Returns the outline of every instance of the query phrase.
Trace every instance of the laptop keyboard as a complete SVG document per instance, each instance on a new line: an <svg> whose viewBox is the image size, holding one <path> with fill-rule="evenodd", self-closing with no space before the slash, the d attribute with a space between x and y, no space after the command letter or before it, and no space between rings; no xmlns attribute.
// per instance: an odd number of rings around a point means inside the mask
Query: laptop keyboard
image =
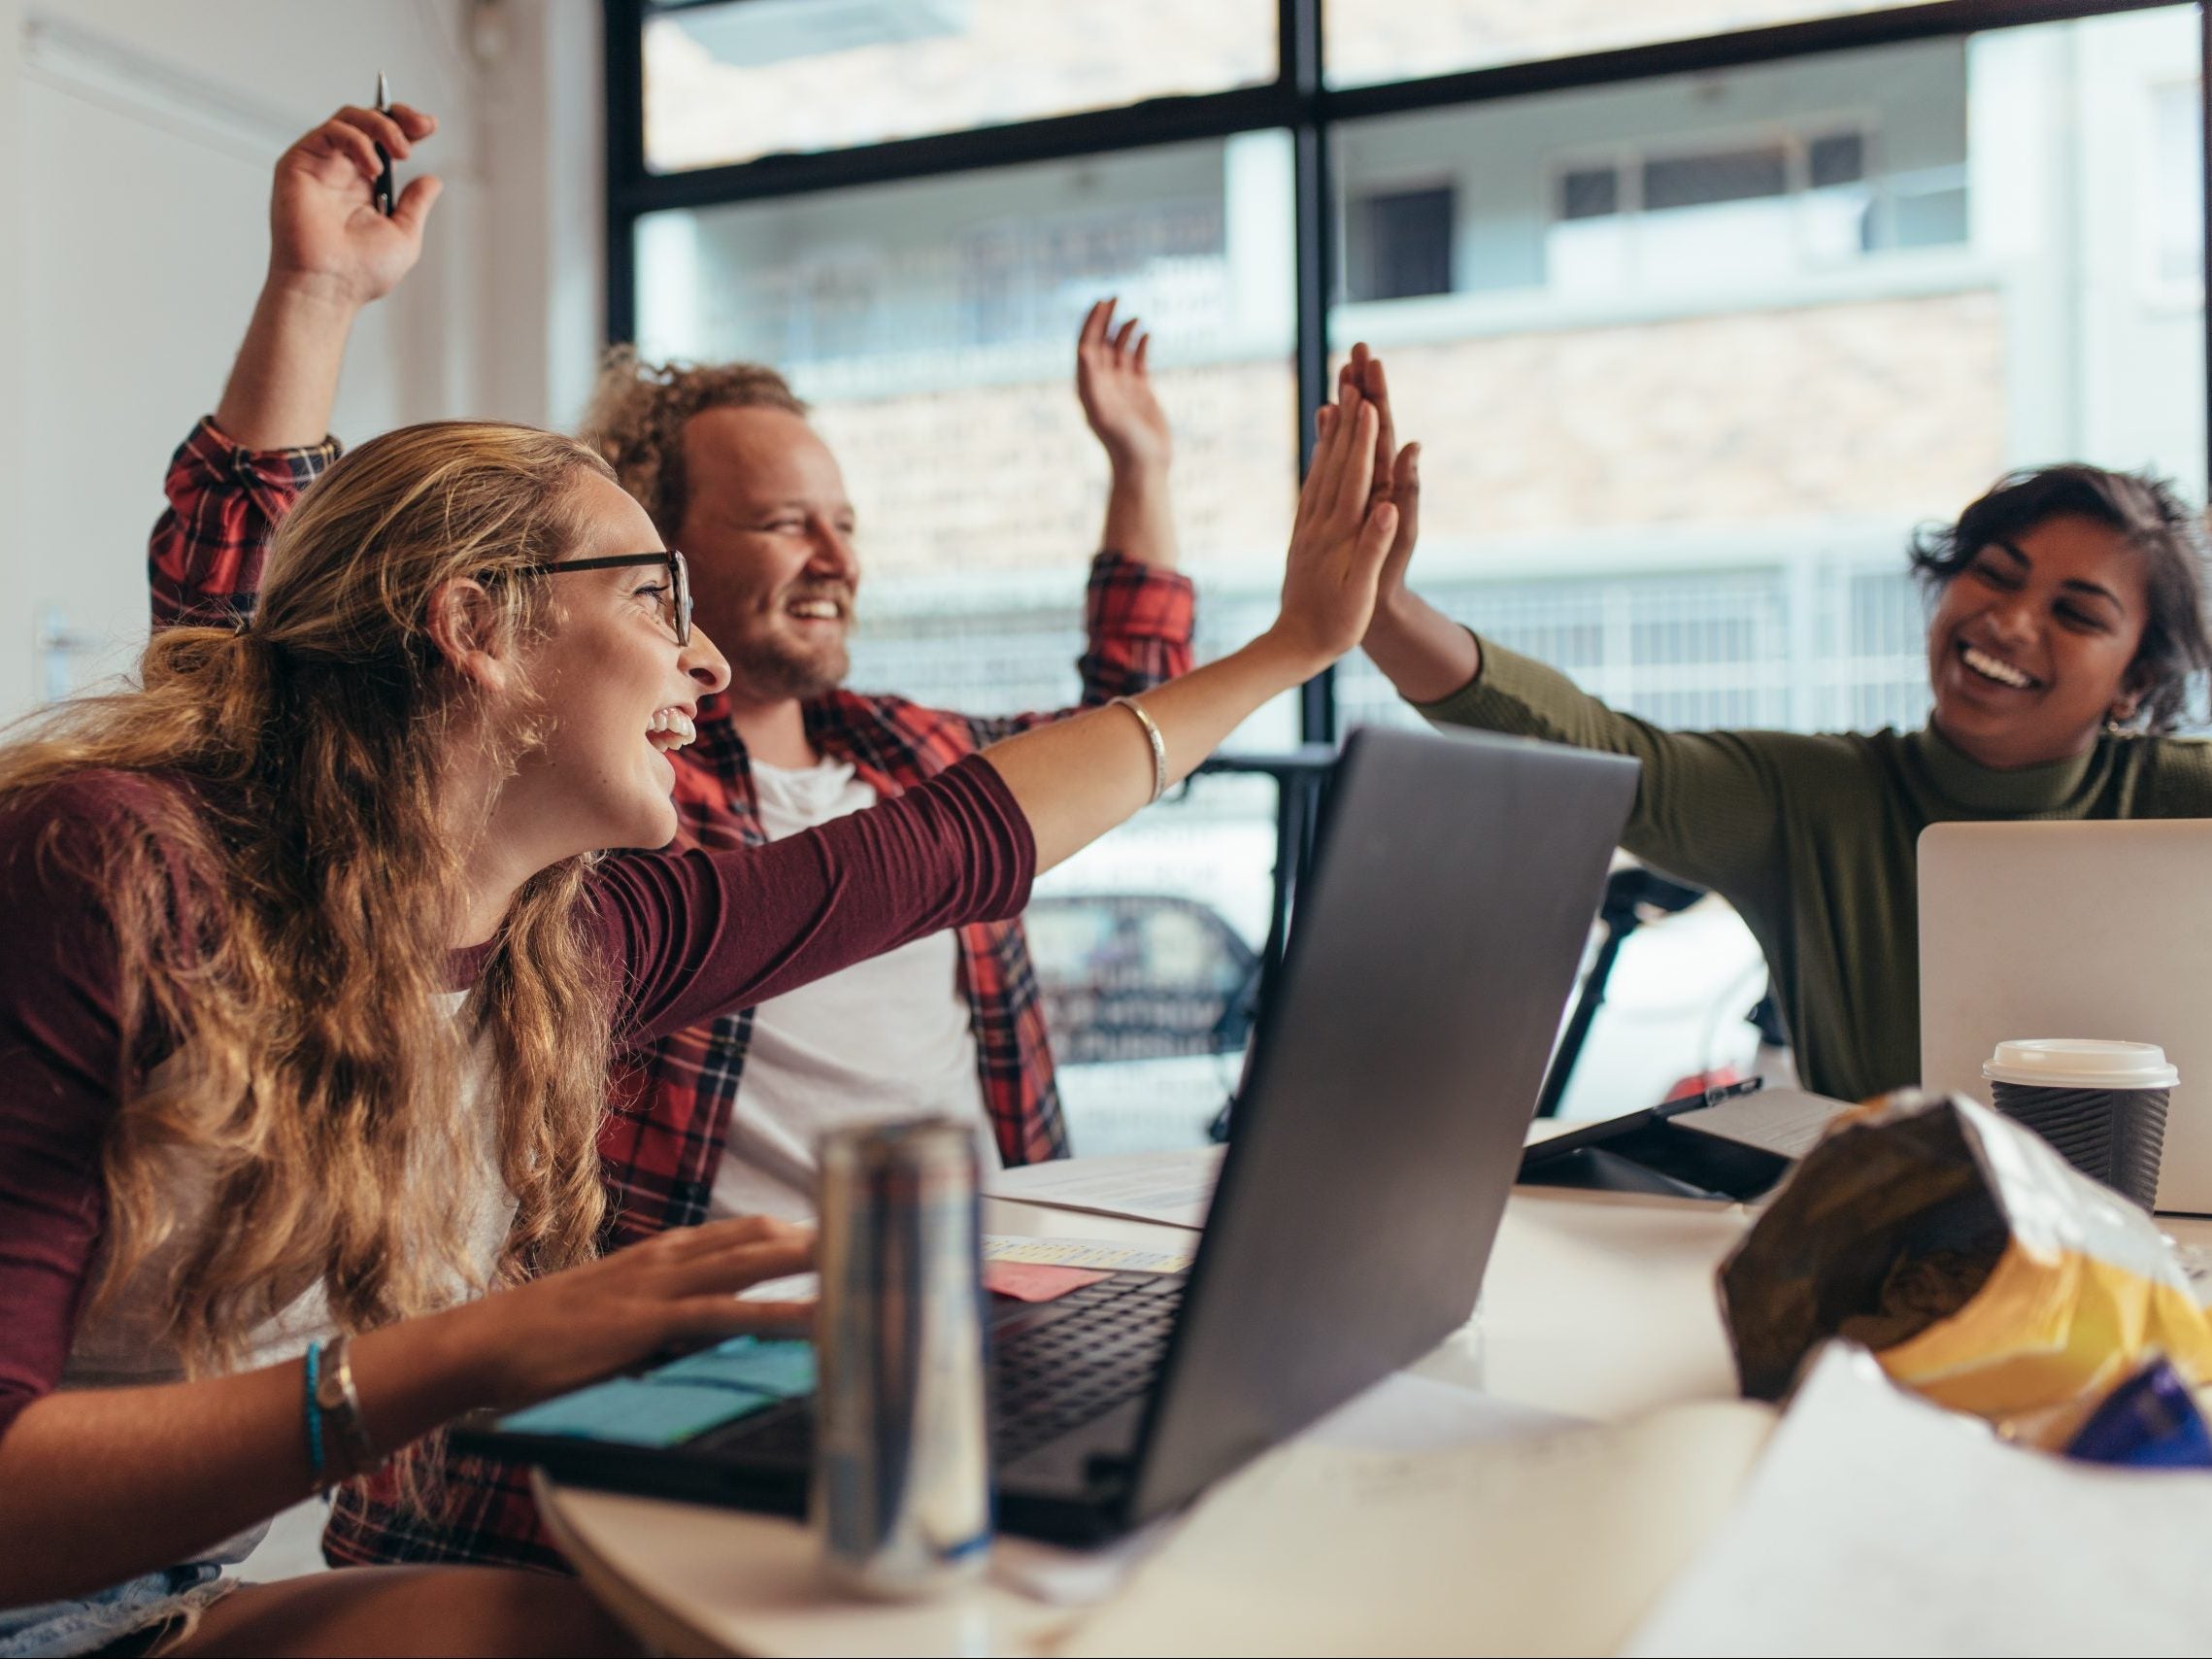
<svg viewBox="0 0 2212 1659"><path fill-rule="evenodd" d="M1155 1380L1181 1304L1185 1280L1180 1274L1147 1275L1119 1275L1073 1292L1039 1309L1049 1316L1036 1322L1015 1321L993 1333L993 1461L1002 1466L1146 1393Z"/></svg>
<svg viewBox="0 0 2212 1659"><path fill-rule="evenodd" d="M1184 1295L1183 1274L1122 1274L1000 1318L991 1332L992 1394L990 1420L993 1463L1001 1468L1146 1393L1155 1380ZM812 1456L812 1410L782 1412L702 1436L695 1445L742 1451L747 1460L804 1461Z"/></svg>

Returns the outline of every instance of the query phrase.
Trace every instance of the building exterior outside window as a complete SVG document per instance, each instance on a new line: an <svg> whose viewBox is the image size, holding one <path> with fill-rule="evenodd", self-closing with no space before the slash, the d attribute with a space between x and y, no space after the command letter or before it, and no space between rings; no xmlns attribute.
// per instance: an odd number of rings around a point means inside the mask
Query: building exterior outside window
<svg viewBox="0 0 2212 1659"><path fill-rule="evenodd" d="M1325 331L1332 361L1363 339L1388 360L1403 434L1424 443L1423 589L1444 606L1620 705L1670 726L1914 726L1927 709L1921 605L1902 558L1914 526L1952 515L2006 469L2067 457L2161 470L2201 501L2206 484L2199 13L2176 5L1343 120L1326 133L1334 257ZM1068 389L1075 326L1091 300L1112 293L1155 328L1155 370L1179 437L1174 480L1188 565L1201 584L1201 655L1245 637L1270 614L1295 488L1297 215L1292 134L1265 128L1201 141L645 215L635 221L636 336L650 353L775 361L815 404L861 506L866 578L855 678L963 708L1048 706L1073 689L1077 587L1105 477ZM757 115L746 142L791 150L1160 94L1169 58L1190 91L1246 85L1276 69L1266 23L1203 7L1192 54L1142 50L1163 25L1145 7L1026 6L1081 16L1089 56L1037 48L1015 107L973 108L912 70L1007 26L991 0L931 0L927 40L846 45L821 61L881 66L873 115ZM1500 63L1882 8L1786 0L1685 0L1629 8L1527 0L1337 0L1324 12L1334 85ZM1665 960L1666 925L1633 942L1570 1111L1628 1108L1683 1071L1748 1058L1757 954L1732 921L1704 919L1693 962ZM1059 896L1149 893L1212 904L1256 951L1268 920L1274 796L1262 779L1216 779L1111 840L1057 879ZM668 137L693 117L653 110L713 54L704 6L648 23L648 135L663 167L738 140ZM1413 718L1357 656L1335 677L1339 724ZM1287 701L1239 734L1246 747L1284 748L1301 734ZM715 70L808 84L788 54ZM1670 985L1720 1012L1688 1019ZM1633 1035L1694 1029L1689 1048Z"/></svg>

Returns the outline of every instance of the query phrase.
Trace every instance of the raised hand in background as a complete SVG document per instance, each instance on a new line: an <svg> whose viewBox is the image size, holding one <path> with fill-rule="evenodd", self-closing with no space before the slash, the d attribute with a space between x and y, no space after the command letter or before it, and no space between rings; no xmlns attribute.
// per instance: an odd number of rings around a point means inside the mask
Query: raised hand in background
<svg viewBox="0 0 2212 1659"><path fill-rule="evenodd" d="M1153 386L1148 363L1150 337L1133 315L1116 325L1116 299L1106 298L1089 308L1077 342L1076 391L1089 426L1108 456L1112 471L1102 546L1147 563L1171 567L1178 559L1168 477L1173 449L1172 430Z"/></svg>
<svg viewBox="0 0 2212 1659"><path fill-rule="evenodd" d="M270 199L271 251L265 284L215 419L228 438L251 451L310 447L325 438L351 327L361 309L390 292L419 261L427 218L443 187L436 176L420 175L408 184L387 219L374 205L373 188L383 165L378 145L401 161L436 130L435 118L401 104L386 112L348 106L301 137L277 161Z"/></svg>

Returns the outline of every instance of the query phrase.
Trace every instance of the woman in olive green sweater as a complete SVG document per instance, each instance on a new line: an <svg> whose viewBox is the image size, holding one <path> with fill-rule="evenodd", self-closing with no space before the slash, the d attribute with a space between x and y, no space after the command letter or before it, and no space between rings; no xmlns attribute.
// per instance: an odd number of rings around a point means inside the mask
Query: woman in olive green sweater
<svg viewBox="0 0 2212 1659"><path fill-rule="evenodd" d="M1967 508L1954 526L1917 539L1911 562L1934 600L1927 642L1934 708L1925 730L1818 735L1766 731L1671 732L1608 708L1554 670L1457 626L1405 588L1404 577L1417 531L1418 450L1410 445L1380 477L1398 499L1401 525L1364 648L1403 695L1431 720L1635 756L1644 770L1624 845L1640 859L1726 897L1761 943L1808 1088L1855 1100L1919 1079L1916 842L1927 824L1962 820L2071 820L2212 816L2212 745L2168 735L2185 709L2190 675L2212 665L2201 597L2202 527L2162 482L2076 464L2012 475ZM1345 374L1383 397L1382 366L1358 348Z"/></svg>

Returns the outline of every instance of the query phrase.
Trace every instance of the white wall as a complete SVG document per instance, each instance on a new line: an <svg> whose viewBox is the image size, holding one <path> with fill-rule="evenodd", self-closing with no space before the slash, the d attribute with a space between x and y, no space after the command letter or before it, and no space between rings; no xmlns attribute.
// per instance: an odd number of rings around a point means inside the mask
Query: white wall
<svg viewBox="0 0 2212 1659"><path fill-rule="evenodd" d="M27 328L24 320L23 284L25 265L21 188L27 162L19 98L11 98L0 112L0 718L20 706L28 691L31 654L30 550L22 533L22 446L27 423L27 389L22 368ZM0 0L0 88L20 86L21 0Z"/></svg>
<svg viewBox="0 0 2212 1659"><path fill-rule="evenodd" d="M60 677L79 685L131 661L145 629L144 548L168 453L214 401L260 282L269 168L285 143L342 103L367 101L382 67L398 96L435 111L443 129L421 156L448 184L421 267L357 329L335 419L339 434L358 437L408 421L470 412L546 423L571 418L600 332L598 10L579 0L421 0L366 7L324 0L0 0L0 89L8 116L0 142L0 207L20 229L0 254L0 382L12 389L0 440L0 719L19 713ZM73 646L62 660L37 642L55 618Z"/></svg>

